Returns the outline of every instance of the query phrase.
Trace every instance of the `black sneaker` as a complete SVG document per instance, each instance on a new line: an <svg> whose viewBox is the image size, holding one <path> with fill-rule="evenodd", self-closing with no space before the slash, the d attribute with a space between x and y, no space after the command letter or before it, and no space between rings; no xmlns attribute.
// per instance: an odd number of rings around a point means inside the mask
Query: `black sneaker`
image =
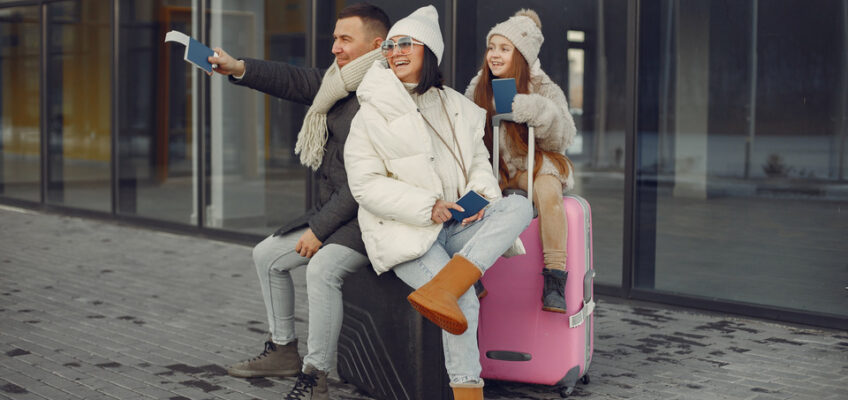
<svg viewBox="0 0 848 400"><path fill-rule="evenodd" d="M327 380L327 372L318 370L307 364L304 372L299 373L296 383L284 400L329 400L329 394Z"/></svg>
<svg viewBox="0 0 848 400"><path fill-rule="evenodd" d="M562 313L566 313L566 303L564 294L567 277L567 271L555 269L544 268L542 274L544 277L544 285L542 299L543 305L542 309L546 311Z"/></svg>

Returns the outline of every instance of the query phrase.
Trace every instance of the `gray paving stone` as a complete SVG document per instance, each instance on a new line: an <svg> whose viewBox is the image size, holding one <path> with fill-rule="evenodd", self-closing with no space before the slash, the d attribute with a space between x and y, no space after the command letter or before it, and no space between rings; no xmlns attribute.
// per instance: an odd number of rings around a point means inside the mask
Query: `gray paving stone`
<svg viewBox="0 0 848 400"><path fill-rule="evenodd" d="M0 392L0 399L85 398L89 399L168 398L180 396L195 399L279 399L294 384L294 379L243 380L222 374L225 366L260 353L266 330L263 305L250 258L250 247L83 219L30 212L22 213L0 207ZM597 300L595 356L589 371L592 383L578 386L572 396L605 399L848 399L848 333L791 325L603 297ZM521 383L488 381L486 399L558 399L556 388ZM301 339L301 353L305 353L307 315L303 268L293 274L297 290L296 329ZM332 399L367 399L352 386L333 380ZM2 388L8 383L20 388L28 392L12 394Z"/></svg>

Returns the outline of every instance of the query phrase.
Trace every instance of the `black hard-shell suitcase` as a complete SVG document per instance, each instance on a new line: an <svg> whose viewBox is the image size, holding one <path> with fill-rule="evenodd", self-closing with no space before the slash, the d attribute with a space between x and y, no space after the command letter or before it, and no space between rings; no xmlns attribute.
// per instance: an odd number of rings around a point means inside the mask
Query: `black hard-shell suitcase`
<svg viewBox="0 0 848 400"><path fill-rule="evenodd" d="M338 372L341 378L380 400L408 399L425 400L452 399L449 381L445 370L440 328L427 321L411 307L405 298L413 291L391 271L378 276L369 265L346 277L343 287L344 315L338 350Z"/></svg>

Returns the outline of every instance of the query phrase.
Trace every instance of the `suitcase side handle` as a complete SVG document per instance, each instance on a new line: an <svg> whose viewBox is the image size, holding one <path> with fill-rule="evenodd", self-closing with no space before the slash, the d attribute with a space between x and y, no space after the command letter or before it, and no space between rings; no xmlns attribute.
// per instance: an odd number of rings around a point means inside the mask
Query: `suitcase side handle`
<svg viewBox="0 0 848 400"><path fill-rule="evenodd" d="M583 306L579 312L569 317L569 324L570 328L574 328L580 326L593 312L595 308L595 304L593 296L592 283L595 276L595 272L593 269L584 276L584 291Z"/></svg>
<svg viewBox="0 0 848 400"><path fill-rule="evenodd" d="M514 122L512 113L497 114L492 117L493 141L493 146L492 165L493 173L497 180L499 176L499 126L502 121ZM535 138L534 127L528 125L528 148L527 165L528 177L527 196L532 204L533 198L533 178L532 173L534 166L534 159L535 149Z"/></svg>

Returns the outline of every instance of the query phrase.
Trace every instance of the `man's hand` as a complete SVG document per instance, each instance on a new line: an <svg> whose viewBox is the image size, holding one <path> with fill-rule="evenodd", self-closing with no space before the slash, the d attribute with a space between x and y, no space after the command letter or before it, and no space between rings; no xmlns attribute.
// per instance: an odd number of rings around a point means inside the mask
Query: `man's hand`
<svg viewBox="0 0 848 400"><path fill-rule="evenodd" d="M461 212L465 212L463 208L457 204L452 202L448 202L440 199L436 201L436 202L432 209L431 214L431 220L436 224L443 223L447 221L452 218L452 214L450 213L449 209L454 209Z"/></svg>
<svg viewBox="0 0 848 400"><path fill-rule="evenodd" d="M223 75L229 75L242 76L245 71L244 61L235 59L218 46L212 50L218 53L219 57L212 56L207 59L211 64L217 64L217 68L212 69L216 72Z"/></svg>
<svg viewBox="0 0 848 400"><path fill-rule="evenodd" d="M294 250L302 256L307 258L311 258L319 249L321 247L322 243L314 234L311 229L308 228L299 239Z"/></svg>

